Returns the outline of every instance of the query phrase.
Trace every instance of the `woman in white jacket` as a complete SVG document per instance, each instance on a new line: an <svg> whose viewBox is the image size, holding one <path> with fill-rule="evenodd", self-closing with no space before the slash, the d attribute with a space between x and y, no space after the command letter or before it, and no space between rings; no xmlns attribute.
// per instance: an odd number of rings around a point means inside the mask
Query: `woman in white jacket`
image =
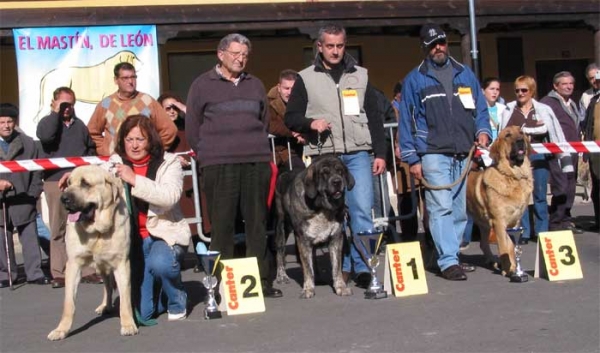
<svg viewBox="0 0 600 353"><path fill-rule="evenodd" d="M142 115L134 115L126 118L120 126L115 150L116 155L111 156L109 163L114 165L113 172L127 184L132 208L132 243L130 256L132 265L132 294L139 293L137 297L132 295L139 325L152 325L157 323L153 318L167 309L169 321L184 319L187 314L186 310L187 296L181 280L181 264L191 237L190 229L182 214L178 204L182 193L183 181L183 173L179 159L173 154L165 153L159 136L150 119Z"/></svg>
<svg viewBox="0 0 600 353"><path fill-rule="evenodd" d="M516 125L521 127L523 132L528 135L531 143L556 142L565 142L565 138L559 122L550 107L535 100L534 97L537 87L535 80L529 76L521 76L516 79L514 84L515 88L516 100L507 104L506 109L500 117L499 131L508 126ZM549 173L548 158L557 158L553 155L533 154L529 156L533 169L534 185L533 196L534 228L536 237L542 232L548 231L548 207L546 198ZM531 234L528 210L526 210L521 221L524 232L519 241L520 244L527 244ZM572 172L573 168L569 154L559 154L558 156L563 172Z"/></svg>

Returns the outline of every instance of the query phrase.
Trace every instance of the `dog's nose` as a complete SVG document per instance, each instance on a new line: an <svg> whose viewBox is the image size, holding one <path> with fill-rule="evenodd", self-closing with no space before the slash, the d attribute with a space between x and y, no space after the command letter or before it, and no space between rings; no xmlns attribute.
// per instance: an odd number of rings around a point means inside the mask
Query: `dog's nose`
<svg viewBox="0 0 600 353"><path fill-rule="evenodd" d="M342 184L342 180L340 179L335 179L331 181L332 185L336 187L340 187Z"/></svg>
<svg viewBox="0 0 600 353"><path fill-rule="evenodd" d="M61 202L66 206L70 204L71 204L72 201L71 200L67 194L62 194L60 198Z"/></svg>

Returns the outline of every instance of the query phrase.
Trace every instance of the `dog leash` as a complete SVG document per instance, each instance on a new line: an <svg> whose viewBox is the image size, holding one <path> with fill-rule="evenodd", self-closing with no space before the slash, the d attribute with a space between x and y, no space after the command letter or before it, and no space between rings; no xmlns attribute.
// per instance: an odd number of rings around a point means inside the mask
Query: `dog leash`
<svg viewBox="0 0 600 353"><path fill-rule="evenodd" d="M130 186L128 183L124 182L123 182L124 186L126 203L127 210L129 215L132 216L133 214L132 206L131 201Z"/></svg>
<svg viewBox="0 0 600 353"><path fill-rule="evenodd" d="M322 138L322 134L323 133L319 132L318 133L317 145L318 155L322 155L321 154L324 144L324 142ZM332 134L331 130L328 130L329 132L325 138L324 140L326 140L328 136L331 140L333 150L333 154L337 153L336 152L335 147L335 143L334 143Z"/></svg>
<svg viewBox="0 0 600 353"><path fill-rule="evenodd" d="M429 189L433 190L437 190L450 189L458 184L464 180L467 175L470 171L472 162L472 157L477 146L473 145L470 150L467 157L468 162L467 166L463 170L459 178L452 183L447 185L431 185L426 182L425 178L422 178L420 181L423 186Z"/></svg>

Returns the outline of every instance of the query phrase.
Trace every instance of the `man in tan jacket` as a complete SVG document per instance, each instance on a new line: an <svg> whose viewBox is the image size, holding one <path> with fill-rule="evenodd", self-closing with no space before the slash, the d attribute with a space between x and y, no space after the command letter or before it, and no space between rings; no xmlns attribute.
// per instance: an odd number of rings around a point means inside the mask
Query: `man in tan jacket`
<svg viewBox="0 0 600 353"><path fill-rule="evenodd" d="M278 84L270 89L267 95L269 103L269 110L270 118L268 130L270 134L275 135L275 142L274 140L276 163L280 172L291 169L304 169L304 164L302 160L303 148L305 141L300 133L291 131L285 126L284 119L286 107L293 86L297 76L297 72L289 69L280 72ZM291 151L288 151L288 140L290 144ZM291 163L289 159L291 155Z"/></svg>

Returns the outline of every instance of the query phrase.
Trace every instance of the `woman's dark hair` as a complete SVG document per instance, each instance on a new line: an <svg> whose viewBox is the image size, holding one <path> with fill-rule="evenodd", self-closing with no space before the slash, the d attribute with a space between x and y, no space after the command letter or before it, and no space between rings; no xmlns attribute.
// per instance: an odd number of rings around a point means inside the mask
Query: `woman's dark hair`
<svg viewBox="0 0 600 353"><path fill-rule="evenodd" d="M179 96L172 92L164 92L157 98L157 102L161 104L162 106L162 102L166 99L170 98L175 100L178 102L183 103L183 101Z"/></svg>
<svg viewBox="0 0 600 353"><path fill-rule="evenodd" d="M482 82L482 87L484 90L488 88L491 83L496 82L500 83L500 82L499 78L495 77L486 77Z"/></svg>
<svg viewBox="0 0 600 353"><path fill-rule="evenodd" d="M148 152L151 156L152 159L162 158L164 151L161 139L154 125L148 117L139 114L129 116L123 121L119 128L116 147L114 151L122 157L126 157L125 138L133 128L138 127L143 136L148 140Z"/></svg>

